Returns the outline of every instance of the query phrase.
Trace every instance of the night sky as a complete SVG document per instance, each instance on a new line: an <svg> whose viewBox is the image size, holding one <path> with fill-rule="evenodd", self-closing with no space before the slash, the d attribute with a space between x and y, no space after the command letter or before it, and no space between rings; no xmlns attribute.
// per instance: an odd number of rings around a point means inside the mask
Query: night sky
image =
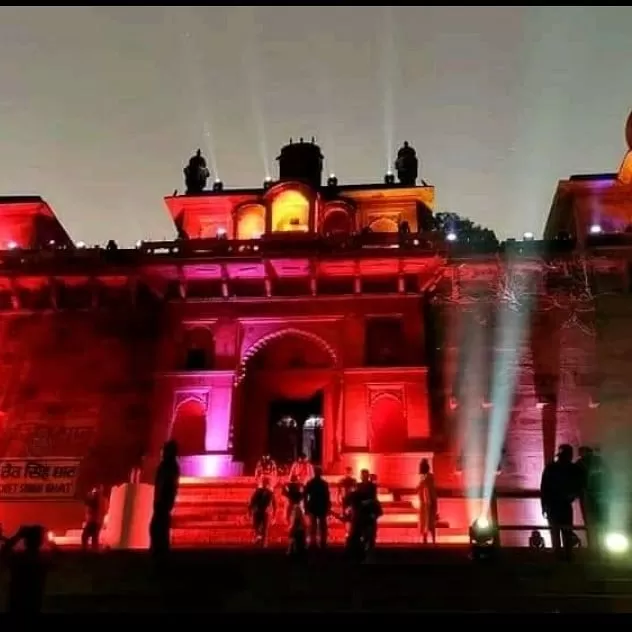
<svg viewBox="0 0 632 632"><path fill-rule="evenodd" d="M585 7L411 7L154 7L0 8L0 194L39 194L49 201L75 240L101 244L111 237L130 245L140 238L164 238L174 233L161 197L182 188L182 166L200 145L226 186L259 186L283 144L291 137L316 136L327 158L326 171L335 172L341 182L380 182L396 148L406 138L418 149L422 176L437 187L437 209L459 212L493 228L502 236L541 230L558 180L572 173L616 171L624 154L624 123L632 103L632 9Z"/></svg>

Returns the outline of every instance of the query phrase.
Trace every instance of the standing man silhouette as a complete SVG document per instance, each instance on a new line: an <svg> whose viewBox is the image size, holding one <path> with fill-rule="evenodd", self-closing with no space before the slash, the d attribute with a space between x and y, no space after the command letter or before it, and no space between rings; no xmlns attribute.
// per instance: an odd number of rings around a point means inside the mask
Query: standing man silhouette
<svg viewBox="0 0 632 632"><path fill-rule="evenodd" d="M155 481L153 513L150 525L150 550L158 560L162 560L168 555L170 548L170 538L171 516L178 490L180 474L180 470L177 458L177 444L173 439L164 444L162 452L162 459L157 469Z"/></svg>
<svg viewBox="0 0 632 632"><path fill-rule="evenodd" d="M561 444L558 450L557 458L545 467L542 475L541 486L541 503L543 513L549 524L553 549L558 555L562 555L569 560L572 555L572 550L574 538L573 525L573 502L580 496L581 478L579 468L573 461L573 449L571 445Z"/></svg>
<svg viewBox="0 0 632 632"><path fill-rule="evenodd" d="M305 504L305 510L309 517L310 525L310 545L313 547L318 545L317 536L320 535L320 548L326 548L328 533L327 518L331 509L331 502L329 486L327 482L322 478L322 468L318 466L314 468L314 477L306 483L304 492Z"/></svg>

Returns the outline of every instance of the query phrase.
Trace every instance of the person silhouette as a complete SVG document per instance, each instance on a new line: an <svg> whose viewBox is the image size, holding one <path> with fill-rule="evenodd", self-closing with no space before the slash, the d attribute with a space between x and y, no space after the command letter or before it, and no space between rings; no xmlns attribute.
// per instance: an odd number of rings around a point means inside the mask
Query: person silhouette
<svg viewBox="0 0 632 632"><path fill-rule="evenodd" d="M427 544L429 537L433 545L436 541L436 520L438 505L436 486L434 477L427 459L422 459L420 467L420 477L417 491L419 502L419 525L420 537L423 544Z"/></svg>
<svg viewBox="0 0 632 632"><path fill-rule="evenodd" d="M268 535L271 519L276 513L276 502L269 478L264 475L260 485L255 490L251 497L249 504L249 512L251 516L256 545L266 547L268 543Z"/></svg>
<svg viewBox="0 0 632 632"><path fill-rule="evenodd" d="M328 531L327 518L331 510L331 502L329 486L322 476L322 467L314 467L314 477L306 483L304 491L305 505L306 512L309 517L310 529L310 545L314 548L317 544L318 535L319 539L320 548L325 548L327 543Z"/></svg>
<svg viewBox="0 0 632 632"><path fill-rule="evenodd" d="M570 559L574 542L573 519L573 502L579 497L581 490L581 474L577 464L573 462L573 449L571 445L564 444L559 446L557 458L545 467L542 475L541 486L541 501L542 511L549 524L553 549L558 554Z"/></svg>
<svg viewBox="0 0 632 632"><path fill-rule="evenodd" d="M47 578L50 562L43 553L45 529L40 525L22 526L14 536L5 539L1 554L10 569L10 578L7 607L10 613L26 614L36 614L42 611ZM20 543L22 548L18 550Z"/></svg>
<svg viewBox="0 0 632 632"><path fill-rule="evenodd" d="M171 516L178 490L180 474L180 470L177 458L177 443L171 439L163 445L162 459L157 469L155 480L153 511L150 526L150 551L158 558L163 559L168 555L170 548L170 538Z"/></svg>

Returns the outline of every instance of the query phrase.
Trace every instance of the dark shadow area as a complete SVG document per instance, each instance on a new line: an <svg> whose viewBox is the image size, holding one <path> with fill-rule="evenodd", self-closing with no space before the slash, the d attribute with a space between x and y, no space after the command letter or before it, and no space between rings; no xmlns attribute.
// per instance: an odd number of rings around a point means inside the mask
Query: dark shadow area
<svg viewBox="0 0 632 632"><path fill-rule="evenodd" d="M356 565L349 563L341 549L334 548L324 553L315 552L307 565L297 565L288 559L283 549L256 550L239 549L175 551L165 573L155 574L149 555L133 552L112 552L87 556L76 553L60 553L50 574L44 604L44 612L323 612L549 612L632 612L629 569L625 565L591 560L585 553L570 564L556 562L550 551L533 551L526 549L503 549L495 563L474 563L469 559L467 547L437 549L405 548L377 548L373 564ZM1 576L0 595L6 595L6 576Z"/></svg>

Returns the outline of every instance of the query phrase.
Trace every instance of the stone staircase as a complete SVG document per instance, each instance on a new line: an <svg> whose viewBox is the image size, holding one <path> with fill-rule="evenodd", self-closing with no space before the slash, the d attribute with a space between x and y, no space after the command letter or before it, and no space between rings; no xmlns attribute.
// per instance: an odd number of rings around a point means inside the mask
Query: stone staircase
<svg viewBox="0 0 632 632"><path fill-rule="evenodd" d="M247 512L248 502L256 484L253 477L241 477L229 479L184 479L181 484L173 515L172 528L172 544L179 547L247 545L252 542L252 528ZM390 491L382 489L380 495L384 513L379 523L378 542L382 544L413 544L418 542L417 512L411 497L396 501ZM467 534L443 523L438 530L438 542L444 544L458 544L467 542ZM270 544L280 545L287 543L287 525L280 518L270 531ZM345 525L333 516L330 520L330 542L342 544L345 537ZM337 478L333 477L328 481L335 484ZM334 511L340 510L334 506Z"/></svg>
<svg viewBox="0 0 632 632"><path fill-rule="evenodd" d="M247 511L248 504L255 485L254 477L235 477L231 478L182 478L172 518L172 545L179 548L250 546L253 540L252 527ZM388 489L380 489L379 496L384 512L379 522L378 543L389 545L409 545L419 543L419 538L414 494L405 494L396 498ZM438 544L466 544L468 540L467 532L462 528L455 528L444 522L440 522L437 531ZM279 518L270 531L270 545L284 547L287 543L287 527L280 510ZM329 521L329 535L331 544L343 544L345 537L345 524L333 517ZM62 535L55 535L54 540L57 545L65 547L77 547L80 542L81 529L73 529ZM332 488L332 497L338 477L326 477ZM334 505L334 512L340 512L340 508Z"/></svg>

